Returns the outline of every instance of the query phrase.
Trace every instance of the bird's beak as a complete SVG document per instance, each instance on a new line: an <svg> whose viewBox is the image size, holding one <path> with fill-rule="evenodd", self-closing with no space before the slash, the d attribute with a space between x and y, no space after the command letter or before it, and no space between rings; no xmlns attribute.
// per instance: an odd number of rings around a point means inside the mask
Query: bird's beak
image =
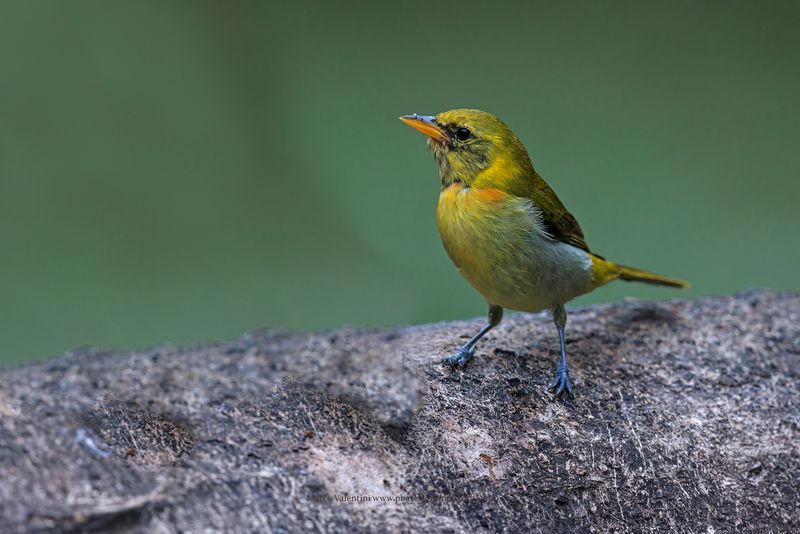
<svg viewBox="0 0 800 534"><path fill-rule="evenodd" d="M449 139L445 131L436 123L435 116L422 116L413 114L411 115L400 116L400 120L411 127L440 142L448 142Z"/></svg>

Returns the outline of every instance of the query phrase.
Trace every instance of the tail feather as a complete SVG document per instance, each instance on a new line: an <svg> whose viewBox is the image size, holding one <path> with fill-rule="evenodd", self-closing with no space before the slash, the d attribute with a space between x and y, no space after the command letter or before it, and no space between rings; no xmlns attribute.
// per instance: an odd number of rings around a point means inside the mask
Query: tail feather
<svg viewBox="0 0 800 534"><path fill-rule="evenodd" d="M594 254L590 254L593 265L593 274L595 282L598 286L603 285L613 280L618 279L629 281L636 281L656 285L679 288L687 288L692 285L688 282L670 278L647 271L619 264L614 263Z"/></svg>
<svg viewBox="0 0 800 534"><path fill-rule="evenodd" d="M691 286L690 282L670 278L650 272L622 265L616 265L620 269L618 278L627 281L636 281L656 285L680 288L687 288Z"/></svg>

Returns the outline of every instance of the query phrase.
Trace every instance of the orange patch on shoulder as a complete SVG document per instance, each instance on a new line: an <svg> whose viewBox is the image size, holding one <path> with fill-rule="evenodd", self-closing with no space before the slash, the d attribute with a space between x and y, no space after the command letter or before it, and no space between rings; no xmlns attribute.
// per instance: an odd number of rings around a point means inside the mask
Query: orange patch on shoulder
<svg viewBox="0 0 800 534"><path fill-rule="evenodd" d="M497 202L505 199L508 195L502 191L498 189L494 188L485 188L481 189L475 189L474 192L478 199L483 201L490 202Z"/></svg>

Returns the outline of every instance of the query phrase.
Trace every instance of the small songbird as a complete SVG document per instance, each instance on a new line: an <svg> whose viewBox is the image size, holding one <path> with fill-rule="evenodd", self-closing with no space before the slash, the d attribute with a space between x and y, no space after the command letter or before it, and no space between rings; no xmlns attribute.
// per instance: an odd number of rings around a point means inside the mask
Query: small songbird
<svg viewBox="0 0 800 534"><path fill-rule="evenodd" d="M464 367L471 358L477 341L501 322L504 308L528 312L550 309L559 335L561 355L550 387L558 398L565 394L573 395L567 363L564 329L567 321L565 303L616 279L681 288L688 287L689 283L612 262L590 251L577 220L564 206L550 187L535 170L525 147L506 124L490 113L472 109L454 109L434 116L406 115L399 119L428 136L428 144L439 166L441 181L441 188L436 215L439 232L448 255L468 282L488 300L488 324L444 361L454 366Z"/></svg>

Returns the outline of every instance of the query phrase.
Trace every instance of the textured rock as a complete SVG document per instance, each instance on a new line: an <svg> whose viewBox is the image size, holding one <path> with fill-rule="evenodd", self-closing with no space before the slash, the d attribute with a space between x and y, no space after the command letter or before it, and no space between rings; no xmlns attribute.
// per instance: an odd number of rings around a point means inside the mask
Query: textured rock
<svg viewBox="0 0 800 534"><path fill-rule="evenodd" d="M160 532L210 529L232 531L564 531L788 532L800 530L800 295L749 291L736 296L680 302L627 302L572 311L567 336L577 397L569 403L554 402L546 390L558 349L555 331L546 315L512 315L479 345L475 359L465 371L452 371L437 362L483 323L479 320L385 330L345 329L313 334L261 331L227 342L187 347L162 347L125 354L90 348L34 365L0 371L0 532L49 529Z"/></svg>

